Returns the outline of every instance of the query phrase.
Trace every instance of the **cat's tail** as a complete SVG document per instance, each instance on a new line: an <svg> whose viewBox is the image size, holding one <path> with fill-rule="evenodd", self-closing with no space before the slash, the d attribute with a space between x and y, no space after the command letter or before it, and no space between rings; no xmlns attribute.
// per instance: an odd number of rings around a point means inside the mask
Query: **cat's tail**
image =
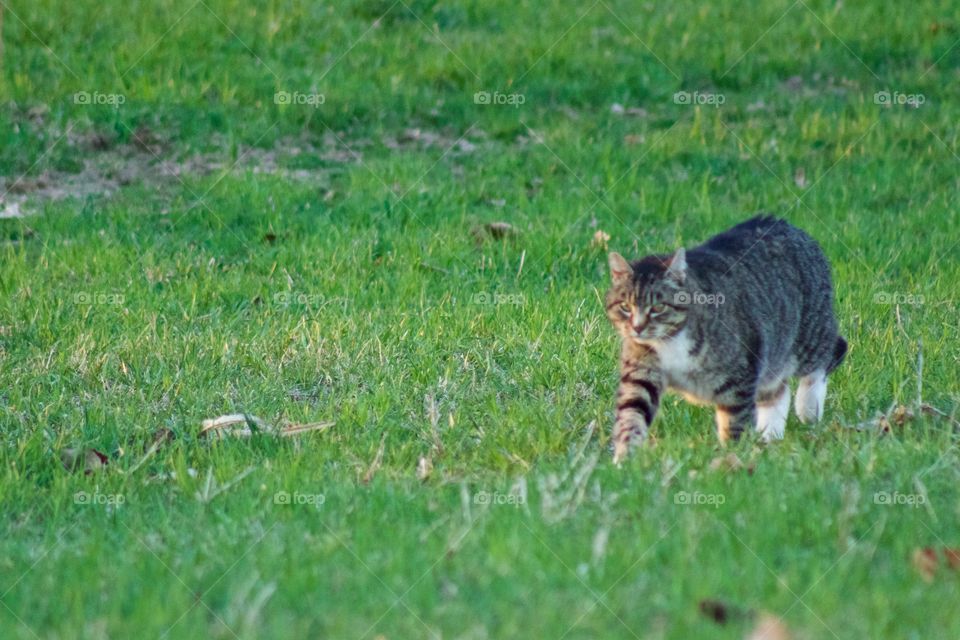
<svg viewBox="0 0 960 640"><path fill-rule="evenodd" d="M848 350L848 344L843 337L838 336L831 361L827 368L826 373L830 373L842 363Z"/></svg>

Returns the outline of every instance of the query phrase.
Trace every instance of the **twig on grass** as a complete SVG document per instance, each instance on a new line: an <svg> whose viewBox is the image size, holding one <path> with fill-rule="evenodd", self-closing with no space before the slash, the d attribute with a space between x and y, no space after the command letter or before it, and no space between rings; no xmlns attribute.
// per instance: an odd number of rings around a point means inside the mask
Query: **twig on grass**
<svg viewBox="0 0 960 640"><path fill-rule="evenodd" d="M917 339L917 346L918 350L916 367L917 375L917 397L914 406L892 403L886 412L880 413L875 418L847 427L857 430L878 430L882 433L890 433L894 427L900 427L922 415L946 419L955 430L960 430L960 422L953 415L939 409L923 401L923 359L922 340ZM899 319L899 306L898 309L898 325L905 336L909 337L903 329Z"/></svg>

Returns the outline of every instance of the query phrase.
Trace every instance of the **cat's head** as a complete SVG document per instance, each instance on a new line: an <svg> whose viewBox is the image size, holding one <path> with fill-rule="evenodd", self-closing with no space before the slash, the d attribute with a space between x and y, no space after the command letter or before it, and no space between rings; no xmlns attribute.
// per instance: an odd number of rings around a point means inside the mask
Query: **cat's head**
<svg viewBox="0 0 960 640"><path fill-rule="evenodd" d="M608 317L619 333L626 339L645 342L669 338L679 332L686 320L690 299L684 288L687 280L687 267L685 250L681 248L671 256L651 256L630 264L618 253L612 252L609 257L612 284L606 296L606 309Z"/></svg>

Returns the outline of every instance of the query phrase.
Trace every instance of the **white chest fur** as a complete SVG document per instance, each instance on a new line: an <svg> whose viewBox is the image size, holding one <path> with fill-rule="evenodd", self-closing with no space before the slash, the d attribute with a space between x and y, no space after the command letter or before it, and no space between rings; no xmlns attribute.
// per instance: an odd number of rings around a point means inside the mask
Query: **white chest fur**
<svg viewBox="0 0 960 640"><path fill-rule="evenodd" d="M652 341L647 344L657 352L662 370L666 378L668 388L678 391L690 402L698 404L705 404L710 402L711 390L706 385L698 384L696 372L700 369L700 357L691 357L690 353L693 348L693 343L685 328L674 337L667 340Z"/></svg>

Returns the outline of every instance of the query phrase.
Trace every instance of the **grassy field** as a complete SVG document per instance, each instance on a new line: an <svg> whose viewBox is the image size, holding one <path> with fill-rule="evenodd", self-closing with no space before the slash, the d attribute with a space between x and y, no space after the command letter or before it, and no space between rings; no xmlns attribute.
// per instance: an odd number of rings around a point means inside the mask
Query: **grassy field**
<svg viewBox="0 0 960 640"><path fill-rule="evenodd" d="M748 615L719 625L698 610L704 599L779 617L795 638L960 638L960 574L943 559L943 549L960 547L960 460L955 422L934 414L894 420L889 433L856 427L899 404L918 413L918 399L950 415L960 400L958 178L960 174L960 7L925 0L909 3L786 1L699 3L359 0L332 3L220 0L136 0L109 12L97 3L3 0L0 157L5 217L0 231L0 638L240 637L395 638L740 638L754 626ZM711 412L669 397L654 425L655 442L616 469L608 452L618 344L601 311L608 249L633 256L693 245L760 210L784 217L817 237L834 266L840 324L852 350L832 382L824 423L808 428L791 416L785 441L767 448L750 439L726 454L716 443ZM336 422L333 427L288 440L265 434L212 441L199 435L201 420L238 411L275 423ZM99 470L66 469L62 459L90 447L110 458ZM915 568L915 551L930 546L941 560L932 577ZM512 225L504 238L488 232L494 221ZM175 439L150 448L165 428Z"/></svg>

